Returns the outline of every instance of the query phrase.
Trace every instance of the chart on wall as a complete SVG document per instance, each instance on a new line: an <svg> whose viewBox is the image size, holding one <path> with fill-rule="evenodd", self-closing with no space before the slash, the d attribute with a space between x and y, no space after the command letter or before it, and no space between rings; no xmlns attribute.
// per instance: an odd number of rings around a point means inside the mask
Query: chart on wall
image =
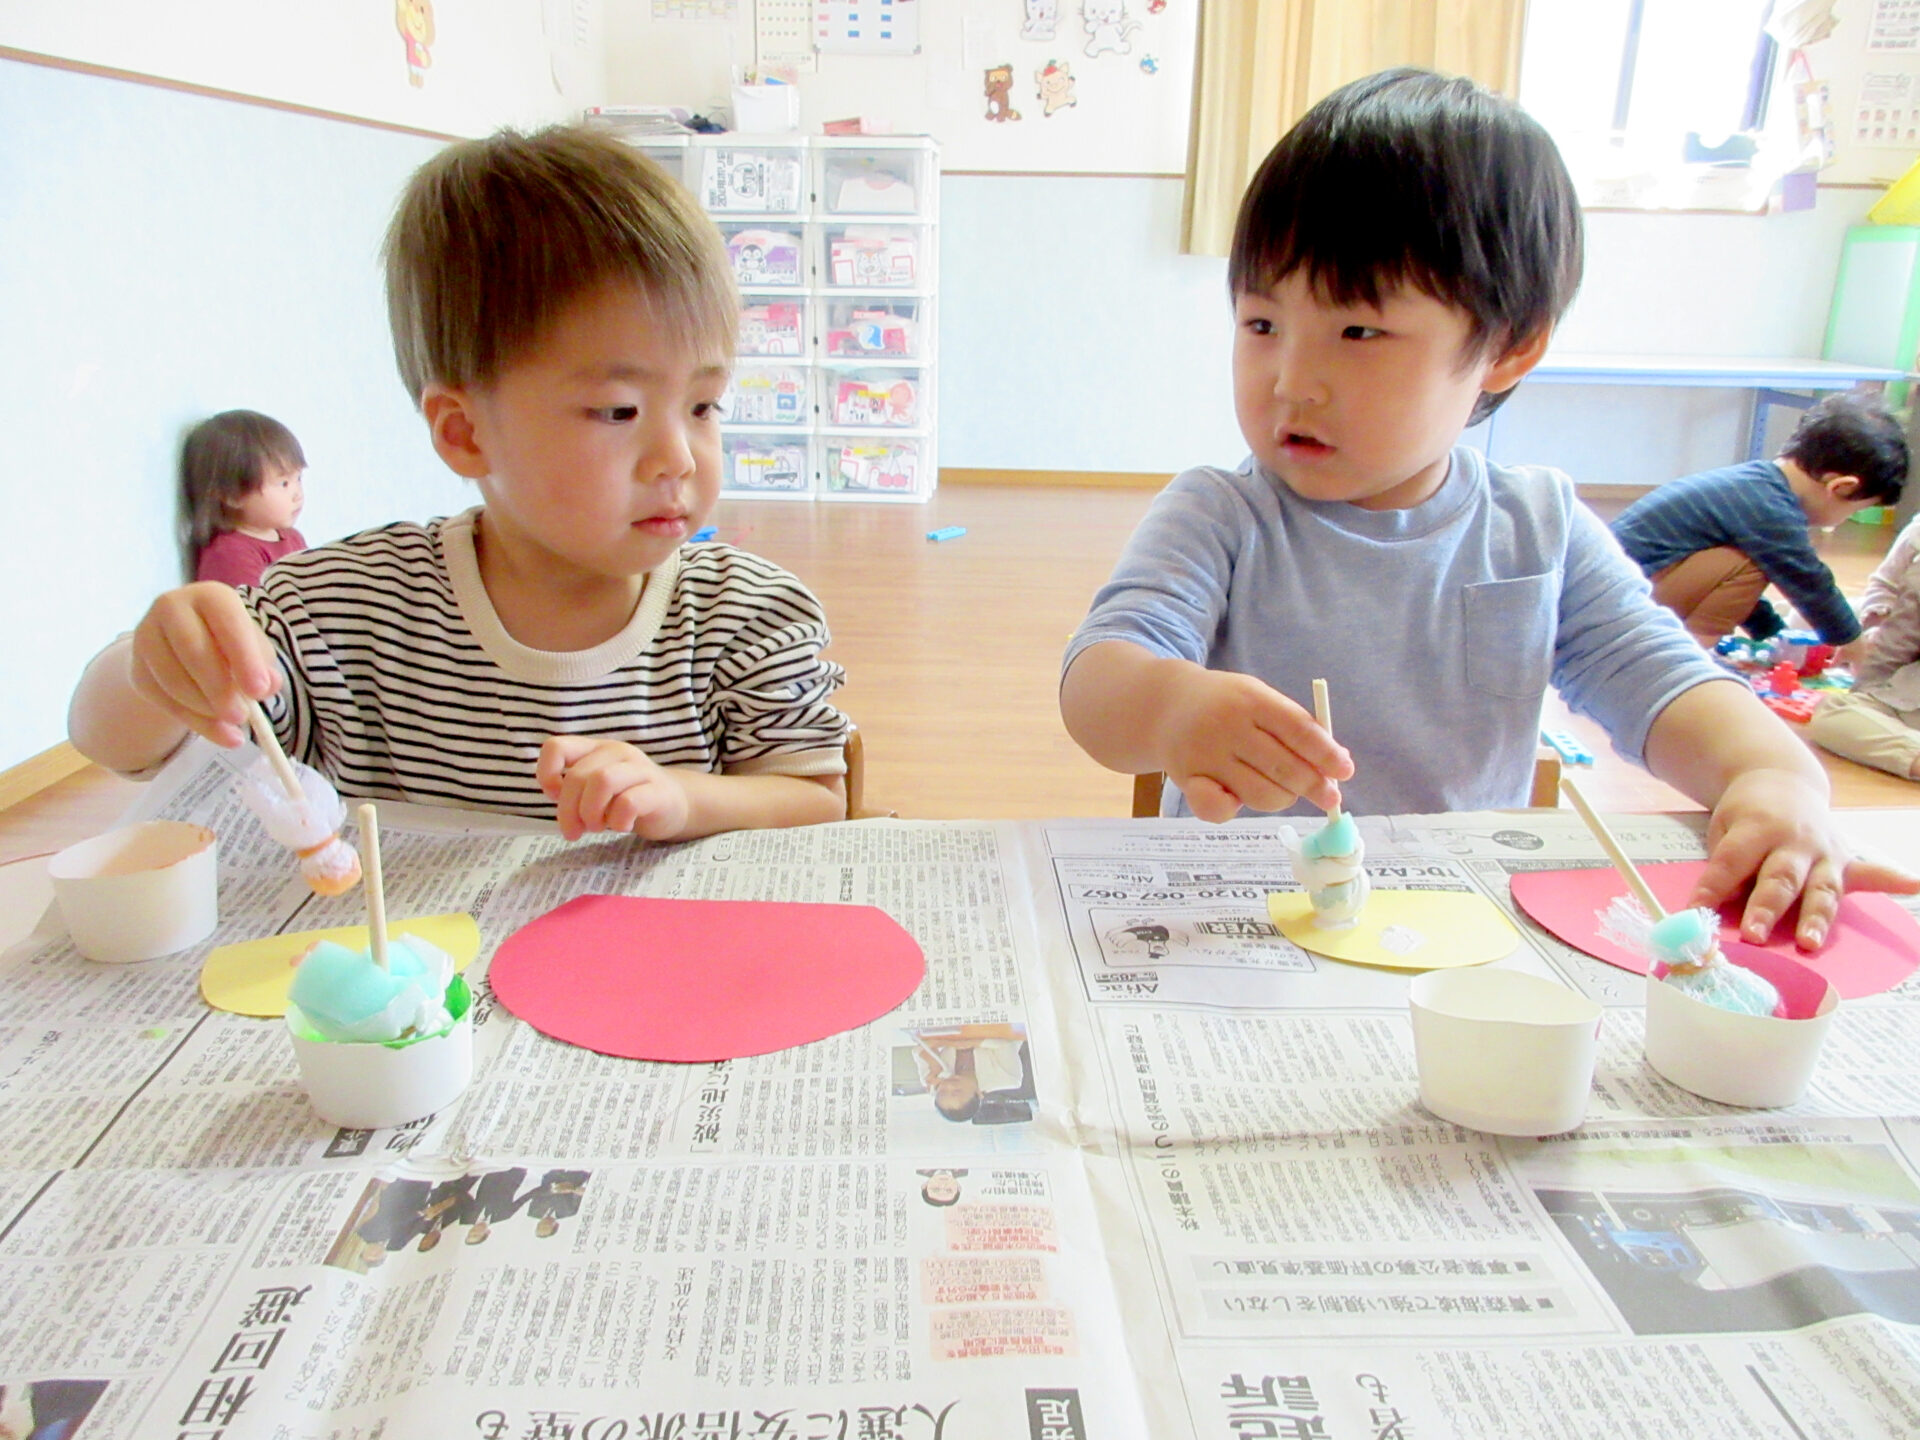
<svg viewBox="0 0 1920 1440"><path fill-rule="evenodd" d="M803 128L817 132L823 122L857 118L898 133L930 133L941 142L943 168L952 171L1179 174L1185 169L1199 0L870 0L811 0L811 53L799 64L791 43L792 13L802 0L739 0L737 16L722 26L661 25L627 48L612 88L637 103L703 106L729 84L728 66L797 84Z"/></svg>
<svg viewBox="0 0 1920 1440"><path fill-rule="evenodd" d="M1827 162L1819 173L1821 184L1889 184L1920 156L1920 0L1870 0L1863 4L1831 6L1831 20L1789 58L1787 68L1797 99L1811 95L1825 129ZM1805 114L1800 117L1803 136L1808 128Z"/></svg>

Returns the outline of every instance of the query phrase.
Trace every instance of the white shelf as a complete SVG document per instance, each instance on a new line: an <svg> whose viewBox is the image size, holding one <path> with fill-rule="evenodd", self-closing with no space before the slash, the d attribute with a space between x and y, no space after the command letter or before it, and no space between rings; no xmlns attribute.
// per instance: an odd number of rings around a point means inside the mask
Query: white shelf
<svg viewBox="0 0 1920 1440"><path fill-rule="evenodd" d="M797 353L760 353L741 348L735 378L782 369L804 372L803 420L730 419L722 423L726 498L924 501L936 485L936 335L938 158L936 144L926 137L817 137L728 135L683 137L670 157L697 199L746 194L785 184L796 161L805 180L797 208L708 209L728 242L743 309L743 347L781 342ZM835 421L835 407L910 417L912 425L859 424ZM791 403L793 383L776 380L759 392L761 412ZM885 196L889 204L837 209L834 199ZM805 484L790 484L800 450L805 449ZM833 284L834 260L859 278ZM771 282L765 276L798 270L798 283ZM867 395L847 392L865 375ZM905 284L880 283L888 273L903 275ZM773 483L740 484L742 475ZM911 200L912 210L887 208Z"/></svg>

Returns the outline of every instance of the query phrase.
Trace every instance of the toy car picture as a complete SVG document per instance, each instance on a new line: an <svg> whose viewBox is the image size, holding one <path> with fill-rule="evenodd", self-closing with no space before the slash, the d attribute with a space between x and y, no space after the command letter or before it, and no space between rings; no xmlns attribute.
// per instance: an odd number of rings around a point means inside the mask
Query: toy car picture
<svg viewBox="0 0 1920 1440"><path fill-rule="evenodd" d="M742 445L732 455L732 481L737 488L761 490L803 490L807 483L806 451L800 446L762 446Z"/></svg>

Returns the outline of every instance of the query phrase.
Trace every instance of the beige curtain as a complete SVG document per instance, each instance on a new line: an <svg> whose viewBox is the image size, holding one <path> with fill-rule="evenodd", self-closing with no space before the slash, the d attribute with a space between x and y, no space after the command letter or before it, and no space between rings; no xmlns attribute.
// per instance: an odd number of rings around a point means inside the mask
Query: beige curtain
<svg viewBox="0 0 1920 1440"><path fill-rule="evenodd" d="M1347 81L1396 65L1414 65L1469 77L1509 95L1516 93L1526 0L1202 0L1182 239L1186 253L1226 255L1242 191L1254 170L1287 128L1317 100Z"/></svg>

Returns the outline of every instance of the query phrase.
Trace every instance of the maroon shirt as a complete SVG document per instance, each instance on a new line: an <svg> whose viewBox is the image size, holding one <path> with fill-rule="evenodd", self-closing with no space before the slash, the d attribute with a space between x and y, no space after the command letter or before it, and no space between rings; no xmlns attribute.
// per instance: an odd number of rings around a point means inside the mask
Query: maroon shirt
<svg viewBox="0 0 1920 1440"><path fill-rule="evenodd" d="M308 548L300 532L289 527L281 529L277 539L271 542L237 531L227 531L217 534L199 554L196 571L196 581L219 581L237 587L257 585L264 570L275 560Z"/></svg>

